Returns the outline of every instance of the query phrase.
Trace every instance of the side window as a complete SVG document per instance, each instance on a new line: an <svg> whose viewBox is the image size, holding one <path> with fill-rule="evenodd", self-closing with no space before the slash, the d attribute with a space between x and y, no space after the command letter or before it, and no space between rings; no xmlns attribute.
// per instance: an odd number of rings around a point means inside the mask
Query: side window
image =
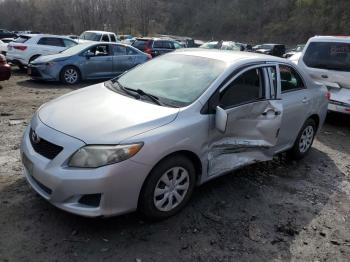
<svg viewBox="0 0 350 262"><path fill-rule="evenodd" d="M154 41L153 48L163 48L163 41Z"/></svg>
<svg viewBox="0 0 350 262"><path fill-rule="evenodd" d="M109 49L108 45L98 45L96 46L95 46L91 48L87 51L86 52L94 55L95 56L108 56L109 54Z"/></svg>
<svg viewBox="0 0 350 262"><path fill-rule="evenodd" d="M42 38L38 41L38 45L46 45L50 46L65 47L65 46L61 38L48 37L44 37Z"/></svg>
<svg viewBox="0 0 350 262"><path fill-rule="evenodd" d="M69 48L74 46L77 45L76 43L72 41L67 39L63 39L63 40L65 47Z"/></svg>
<svg viewBox="0 0 350 262"><path fill-rule="evenodd" d="M106 34L104 34L102 38L102 41L105 42L109 42L110 41L108 35Z"/></svg>
<svg viewBox="0 0 350 262"><path fill-rule="evenodd" d="M282 93L291 91L305 88L305 84L304 84L302 79L298 73L291 67L284 65L280 65L281 86L281 91Z"/></svg>
<svg viewBox="0 0 350 262"><path fill-rule="evenodd" d="M173 42L174 48L177 49L181 49L182 47L179 43L175 42Z"/></svg>
<svg viewBox="0 0 350 262"><path fill-rule="evenodd" d="M127 55L138 55L139 53L133 49L128 47L126 48L127 50Z"/></svg>
<svg viewBox="0 0 350 262"><path fill-rule="evenodd" d="M115 35L111 34L110 35L111 42L116 42L116 40Z"/></svg>
<svg viewBox="0 0 350 262"><path fill-rule="evenodd" d="M126 55L126 47L124 46L118 45L114 45L113 48L113 55L115 56Z"/></svg>
<svg viewBox="0 0 350 262"><path fill-rule="evenodd" d="M168 41L164 41L163 44L163 48L168 49L175 49L174 44L173 46L172 42Z"/></svg>
<svg viewBox="0 0 350 262"><path fill-rule="evenodd" d="M264 99L265 97L265 89L264 82L263 73L262 69L253 69L246 72L241 75L228 86L226 88L220 95L220 105L225 109L244 104Z"/></svg>

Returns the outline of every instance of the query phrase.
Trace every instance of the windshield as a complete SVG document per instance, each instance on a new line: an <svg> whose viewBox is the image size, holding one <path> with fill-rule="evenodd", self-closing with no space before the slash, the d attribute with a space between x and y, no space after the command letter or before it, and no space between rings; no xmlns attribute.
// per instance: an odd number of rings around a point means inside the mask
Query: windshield
<svg viewBox="0 0 350 262"><path fill-rule="evenodd" d="M321 69L324 69L340 71L350 72L350 43L330 42L312 42L307 49L303 59L305 64L309 67Z"/></svg>
<svg viewBox="0 0 350 262"><path fill-rule="evenodd" d="M200 46L200 48L213 49L217 48L218 42L209 42L207 43L206 43Z"/></svg>
<svg viewBox="0 0 350 262"><path fill-rule="evenodd" d="M218 60L187 55L175 55L171 54L157 58L138 67L121 76L118 81L124 87L135 90L139 89L151 95L158 97L163 103L179 107L187 106L196 100L225 69L227 65L223 62Z"/></svg>
<svg viewBox="0 0 350 262"><path fill-rule="evenodd" d="M98 41L100 40L102 35L98 33L89 32L85 32L81 34L79 38L81 39L93 41Z"/></svg>
<svg viewBox="0 0 350 262"><path fill-rule="evenodd" d="M265 44L258 47L260 49L271 49L275 46L271 45Z"/></svg>
<svg viewBox="0 0 350 262"><path fill-rule="evenodd" d="M61 51L61 54L70 55L74 55L80 52L86 48L90 46L91 45L79 44L81 45L76 45L63 51L62 53Z"/></svg>

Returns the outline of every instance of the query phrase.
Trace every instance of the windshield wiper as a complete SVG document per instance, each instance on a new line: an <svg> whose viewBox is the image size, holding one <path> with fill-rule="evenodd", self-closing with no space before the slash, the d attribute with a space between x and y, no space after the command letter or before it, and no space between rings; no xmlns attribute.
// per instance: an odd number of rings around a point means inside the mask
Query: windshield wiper
<svg viewBox="0 0 350 262"><path fill-rule="evenodd" d="M162 105L164 104L160 102L158 97L155 96L147 93L140 89L137 89L137 90L125 87L128 91L135 92L141 96L145 96L149 98L151 100L156 104L161 105Z"/></svg>
<svg viewBox="0 0 350 262"><path fill-rule="evenodd" d="M140 95L136 95L132 92L130 92L128 88L125 87L121 84L120 83L117 79L113 80L112 81L113 85L115 83L118 85L119 89L120 89L125 93L135 98L136 99L140 99Z"/></svg>

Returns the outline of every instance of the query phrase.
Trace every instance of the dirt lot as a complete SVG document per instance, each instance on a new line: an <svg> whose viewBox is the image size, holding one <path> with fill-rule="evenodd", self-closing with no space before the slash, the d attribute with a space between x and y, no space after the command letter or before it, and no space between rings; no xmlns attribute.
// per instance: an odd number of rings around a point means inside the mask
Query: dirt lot
<svg viewBox="0 0 350 262"><path fill-rule="evenodd" d="M31 115L41 104L62 94L72 91L72 89L58 84L38 83L29 81L25 74L15 71L13 78L9 81L1 83L0 98L0 261L201 261L350 261L350 117L331 115L307 158L299 162L290 162L283 156L272 162L255 165L216 180L197 189L191 202L185 210L169 220L155 224L149 224L140 220L136 214L106 219L87 219L68 214L55 208L34 193L28 186L23 176L19 153L19 146L23 130L30 120Z"/></svg>

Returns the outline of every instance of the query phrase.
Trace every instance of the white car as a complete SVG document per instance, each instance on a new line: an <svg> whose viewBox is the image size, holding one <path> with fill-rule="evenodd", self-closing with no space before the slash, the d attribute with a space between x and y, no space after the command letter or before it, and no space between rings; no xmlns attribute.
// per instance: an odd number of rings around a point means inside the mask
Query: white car
<svg viewBox="0 0 350 262"><path fill-rule="evenodd" d="M6 56L8 43L12 42L13 41L15 40L12 38L3 38L5 39L1 39L0 42L0 54L1 54Z"/></svg>
<svg viewBox="0 0 350 262"><path fill-rule="evenodd" d="M80 42L78 43L91 42L118 42L116 34L112 32L102 31L85 31L80 35L78 41Z"/></svg>
<svg viewBox="0 0 350 262"><path fill-rule="evenodd" d="M328 89L330 93L329 111L339 112L340 113L350 114L350 37L342 36L317 36L310 39L309 40L301 56L298 61L298 65L311 76L314 81L324 84Z"/></svg>
<svg viewBox="0 0 350 262"><path fill-rule="evenodd" d="M73 40L68 37L55 35L39 34L26 34L20 36L8 45L7 60L13 64L17 65L21 68L23 68L29 64L37 58L44 55L50 55L59 53L64 50L79 44Z"/></svg>

